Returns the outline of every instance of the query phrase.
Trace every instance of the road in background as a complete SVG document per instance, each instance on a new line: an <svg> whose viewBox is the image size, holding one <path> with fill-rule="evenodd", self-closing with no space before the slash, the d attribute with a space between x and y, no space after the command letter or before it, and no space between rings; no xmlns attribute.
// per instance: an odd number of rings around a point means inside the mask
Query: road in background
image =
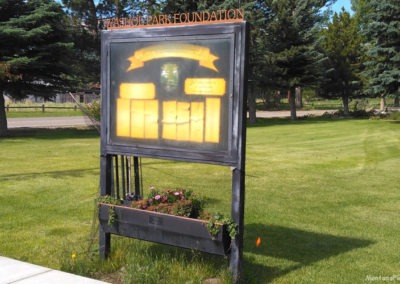
<svg viewBox="0 0 400 284"><path fill-rule="evenodd" d="M48 128L71 127L83 127L92 125L90 119L84 116L73 116L71 117L45 117L23 118L11 118L7 119L9 129L16 128Z"/></svg>
<svg viewBox="0 0 400 284"><path fill-rule="evenodd" d="M92 126L90 119L84 116L73 116L71 117L45 117L23 118L11 118L7 119L9 129L16 128L47 128L70 127L79 127ZM290 111L257 111L257 117L263 118L280 117L290 117ZM307 115L321 115L326 112L331 113L335 110L313 110L305 111L297 110L297 116L299 117Z"/></svg>
<svg viewBox="0 0 400 284"><path fill-rule="evenodd" d="M256 116L259 118L264 118L291 117L290 112L289 110L285 111L257 111ZM312 115L319 116L324 114L325 113L333 113L337 111L338 110L297 110L296 113L297 117L300 117L308 115Z"/></svg>

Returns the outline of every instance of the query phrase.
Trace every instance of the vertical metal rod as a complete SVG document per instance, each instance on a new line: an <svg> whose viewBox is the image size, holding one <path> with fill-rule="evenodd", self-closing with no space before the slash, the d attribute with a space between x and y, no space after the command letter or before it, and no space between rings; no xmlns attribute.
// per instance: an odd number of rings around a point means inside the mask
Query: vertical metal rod
<svg viewBox="0 0 400 284"><path fill-rule="evenodd" d="M125 156L121 155L121 181L122 187L121 185L122 190L122 194L121 198L125 198L126 192L126 179L125 170L126 172L125 163Z"/></svg>
<svg viewBox="0 0 400 284"><path fill-rule="evenodd" d="M131 174L132 174L131 171L131 156L127 156L126 159L127 178L127 194L131 194L132 190L131 192L131 179L132 181Z"/></svg>
<svg viewBox="0 0 400 284"><path fill-rule="evenodd" d="M135 156L134 159L134 176L135 192L135 196L140 196L141 192L140 187L140 178L139 165L139 161L138 157Z"/></svg>
<svg viewBox="0 0 400 284"><path fill-rule="evenodd" d="M101 195L105 195L114 196L114 192L115 192L114 188L115 188L114 163L114 156L110 155L109 158L109 164L108 164L110 172L109 173L107 178L109 178L110 184L109 188L107 188L107 193Z"/></svg>
<svg viewBox="0 0 400 284"><path fill-rule="evenodd" d="M115 180L114 197L118 199L119 199L119 172L118 157L119 156L115 155Z"/></svg>
<svg viewBox="0 0 400 284"><path fill-rule="evenodd" d="M139 165L140 181L140 195L143 196L143 179L142 164L142 160L143 159L139 158Z"/></svg>

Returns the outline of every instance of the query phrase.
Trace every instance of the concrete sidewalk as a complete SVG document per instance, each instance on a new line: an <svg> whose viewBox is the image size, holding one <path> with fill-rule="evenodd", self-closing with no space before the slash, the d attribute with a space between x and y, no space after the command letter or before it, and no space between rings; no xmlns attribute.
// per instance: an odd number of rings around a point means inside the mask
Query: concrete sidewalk
<svg viewBox="0 0 400 284"><path fill-rule="evenodd" d="M42 283L50 284L54 283L61 284L103 284L107 282L104 282L80 276L43 267L12 259L0 256L0 284L44 284Z"/></svg>

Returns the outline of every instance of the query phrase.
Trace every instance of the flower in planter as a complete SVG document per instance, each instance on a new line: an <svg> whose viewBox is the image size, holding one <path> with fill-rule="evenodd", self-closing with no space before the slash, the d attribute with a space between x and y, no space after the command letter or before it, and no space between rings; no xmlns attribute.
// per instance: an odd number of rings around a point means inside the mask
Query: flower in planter
<svg viewBox="0 0 400 284"><path fill-rule="evenodd" d="M126 194L126 195L124 199L126 201L136 201L141 200L144 198L140 195L137 195L133 193L130 193Z"/></svg>
<svg viewBox="0 0 400 284"><path fill-rule="evenodd" d="M203 210L204 200L201 198L193 194L193 192L189 190L180 189L174 190L169 189L165 190L158 190L152 186L149 193L147 199L140 200L132 202L131 207L135 208L163 213L192 218L199 218L199 217Z"/></svg>
<svg viewBox="0 0 400 284"><path fill-rule="evenodd" d="M131 206L131 207L139 209L144 209L144 210L148 208L148 201L144 200L140 200L138 201L134 201Z"/></svg>

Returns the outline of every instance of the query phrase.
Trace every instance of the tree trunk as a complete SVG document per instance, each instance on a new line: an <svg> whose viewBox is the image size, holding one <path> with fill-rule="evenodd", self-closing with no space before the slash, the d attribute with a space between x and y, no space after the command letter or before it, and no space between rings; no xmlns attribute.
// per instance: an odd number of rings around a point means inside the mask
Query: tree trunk
<svg viewBox="0 0 400 284"><path fill-rule="evenodd" d="M343 93L342 96L342 102L343 106L344 114L346 117L349 116L350 113L349 108L349 99L347 95Z"/></svg>
<svg viewBox="0 0 400 284"><path fill-rule="evenodd" d="M385 110L385 106L386 104L385 100L385 96L382 94L380 98L380 110L383 111Z"/></svg>
<svg viewBox="0 0 400 284"><path fill-rule="evenodd" d="M7 126L7 121L5 109L5 102L3 92L0 88L0 137L4 137L8 135Z"/></svg>
<svg viewBox="0 0 400 284"><path fill-rule="evenodd" d="M303 107L302 98L302 91L301 87L297 87L296 89L295 87L296 99L296 106L297 108L301 108Z"/></svg>
<svg viewBox="0 0 400 284"><path fill-rule="evenodd" d="M400 100L399 96L396 96L394 99L394 107L399 107L400 105Z"/></svg>
<svg viewBox="0 0 400 284"><path fill-rule="evenodd" d="M350 115L349 106L349 96L348 89L349 91L348 81L342 81L343 86L342 91L342 101L344 113L344 116L347 117Z"/></svg>
<svg viewBox="0 0 400 284"><path fill-rule="evenodd" d="M254 92L254 88L253 84L250 83L250 91L248 95L248 103L249 119L249 123L256 123L256 96Z"/></svg>
<svg viewBox="0 0 400 284"><path fill-rule="evenodd" d="M295 87L291 87L289 93L289 102L290 106L291 120L295 120L297 119L296 106L296 91Z"/></svg>

